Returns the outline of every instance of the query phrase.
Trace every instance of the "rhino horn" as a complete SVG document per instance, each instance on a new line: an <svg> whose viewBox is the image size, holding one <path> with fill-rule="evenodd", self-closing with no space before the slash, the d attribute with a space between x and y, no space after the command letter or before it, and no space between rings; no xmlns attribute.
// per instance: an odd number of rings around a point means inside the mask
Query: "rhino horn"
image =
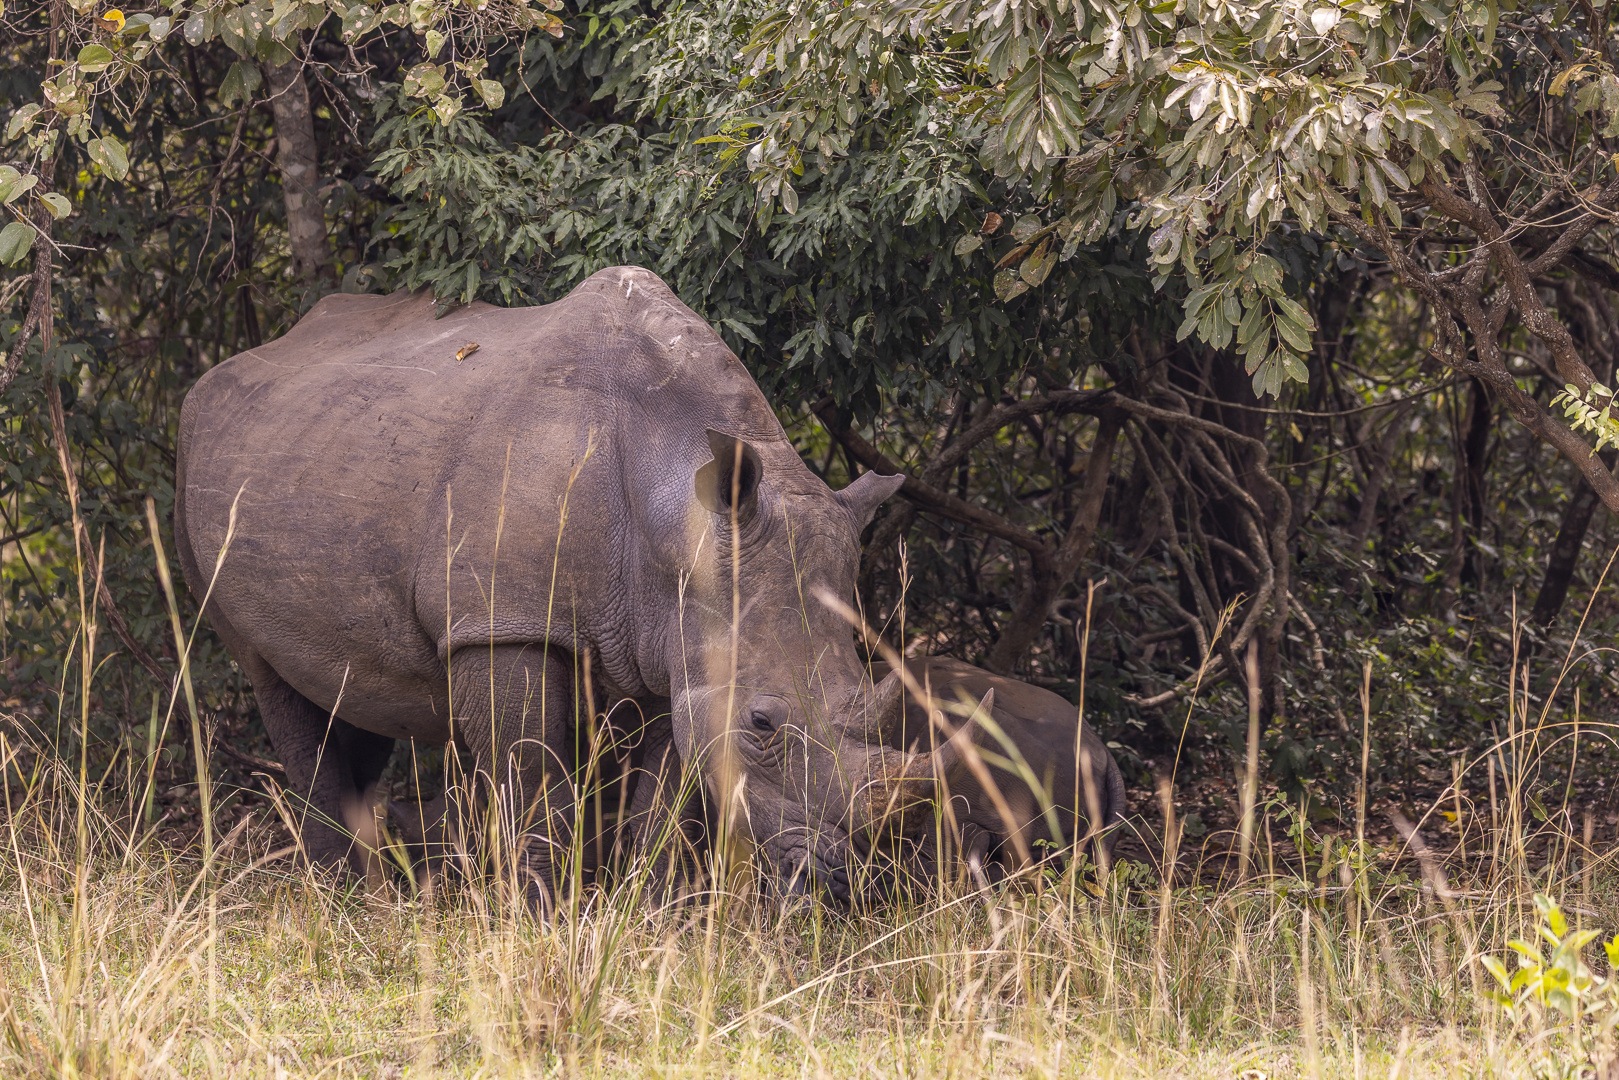
<svg viewBox="0 0 1619 1080"><path fill-rule="evenodd" d="M940 778L950 775L961 763L967 744L971 741L974 724L980 715L988 716L992 714L994 702L994 689L990 688L983 696L965 723L961 724L945 742L934 750L931 756L931 775ZM942 713L934 713L934 724L942 729Z"/></svg>
<svg viewBox="0 0 1619 1080"><path fill-rule="evenodd" d="M855 816L871 823L903 819L907 810L931 801L936 791L930 753L908 753L887 747L877 747L871 753L869 781L863 788L865 807Z"/></svg>
<svg viewBox="0 0 1619 1080"><path fill-rule="evenodd" d="M895 729L903 717L903 698L904 688L900 672L896 668L873 687L869 703L869 716L871 720L873 741L882 742L882 733Z"/></svg>
<svg viewBox="0 0 1619 1080"><path fill-rule="evenodd" d="M915 804L931 800L936 791L936 783L951 774L961 762L966 744L971 740L973 721L981 712L987 714L993 708L994 692L991 688L981 699L968 722L961 725L946 741L931 752L905 753L886 747L877 748L872 753L871 782L869 786L870 814L874 819ZM943 713L934 712L934 723L942 728Z"/></svg>

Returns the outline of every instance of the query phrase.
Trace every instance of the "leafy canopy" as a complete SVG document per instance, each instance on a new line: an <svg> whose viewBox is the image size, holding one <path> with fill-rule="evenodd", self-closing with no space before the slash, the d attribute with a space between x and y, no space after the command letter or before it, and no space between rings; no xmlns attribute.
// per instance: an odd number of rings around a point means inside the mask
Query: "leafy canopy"
<svg viewBox="0 0 1619 1080"><path fill-rule="evenodd" d="M1062 259L1121 224L1148 229L1155 286L1182 274L1189 290L1180 334L1241 353L1257 392L1276 394L1287 379L1303 380L1314 325L1308 311L1283 293L1281 270L1259 247L1276 232L1325 230L1352 222L1394 230L1421 225L1432 210L1422 185L1500 138L1515 139L1501 98L1564 94L1565 119L1593 138L1619 135L1619 88L1606 14L1586 2L1512 7L1493 0L1357 0L1347 3L1288 0L1170 0L1150 5L1112 0L796 0L758 22L746 51L753 91L773 107L746 139L746 160L757 188L791 208L805 152L836 153L863 116L923 102L936 124L976 150L987 168L1034 184L1061 216L1047 235L1031 236L1021 257ZM1028 284L1010 264L1002 269L997 291L1008 300ZM1598 155L1574 163L1590 180L1611 164Z"/></svg>
<svg viewBox="0 0 1619 1080"><path fill-rule="evenodd" d="M421 38L425 59L404 74L405 89L447 125L465 106L467 89L492 110L504 103L503 83L487 77L488 53L505 40L538 30L559 37L564 25L554 13L562 0L480 0L475 5L446 0L421 0L377 6L345 0L168 0L156 11L129 15L91 0L69 0L57 5L63 54L39 86L39 99L16 107L3 134L41 171L57 158L63 138L80 144L95 167L117 182L130 173L129 147L111 128L125 128L145 98L153 64L164 63L163 46L171 41L193 48L220 41L238 57L216 87L221 105L249 101L264 81L259 65L283 65L300 57L303 39L332 24L350 50L368 37L393 27L407 28ZM0 167L0 203L10 206L31 190L56 220L70 215L73 206L65 196L36 186L39 176ZM17 220L0 231L0 265L20 263L34 247L36 229Z"/></svg>
<svg viewBox="0 0 1619 1080"><path fill-rule="evenodd" d="M1118 235L1081 248L1063 273L1045 283L1041 303L1008 310L994 298L992 262L1042 227L1026 185L999 180L916 106L863 115L834 153L807 156L794 180L791 210L759 196L738 154L763 105L747 87L742 51L768 5L747 0L671 4L628 16L598 36L570 34L560 45L535 37L501 65L511 91L497 136L472 113L443 126L391 99L379 102L375 171L397 201L383 223L391 236L378 247L392 284L431 287L444 298L530 304L555 298L597 268L631 263L653 269L726 337L770 393L786 400L830 398L864 416L876 410L879 399L936 405L962 384L994 388L1031 373L1065 386L1100 358L1116 357L1123 334L1161 319L1141 268L1142 238ZM552 127L562 91L615 102L610 119ZM1010 225L986 241L977 232L991 207ZM971 256L957 241L965 231L990 254ZM522 113L531 94L548 103L546 112Z"/></svg>

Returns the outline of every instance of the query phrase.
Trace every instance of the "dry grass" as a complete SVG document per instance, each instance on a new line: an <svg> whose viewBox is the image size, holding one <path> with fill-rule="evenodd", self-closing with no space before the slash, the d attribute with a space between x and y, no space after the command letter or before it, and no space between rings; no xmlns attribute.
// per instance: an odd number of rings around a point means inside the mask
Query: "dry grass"
<svg viewBox="0 0 1619 1080"><path fill-rule="evenodd" d="M1554 1029L1515 1030L1480 1003L1481 973L1471 958L1532 927L1529 887L1562 893L1596 925L1619 925L1619 911L1585 899L1573 861L1464 888L1407 879L1366 849L1339 842L1303 875L1279 867L1239 887L1163 889L1145 864L1123 863L1100 888L1072 873L1029 888L971 892L852 914L813 904L788 912L745 891L659 910L629 889L588 890L549 924L499 906L495 888L449 884L426 897L339 887L312 879L277 843L275 823L249 818L219 842L215 872L203 876L196 848L172 849L129 829L141 796L81 781L76 762L32 754L12 727L0 730L8 794L0 885L0 1076L496 1076L581 1075L1338 1077L1530 1075L1532 1063L1563 1045Z"/></svg>
<svg viewBox="0 0 1619 1080"><path fill-rule="evenodd" d="M82 633L69 651L81 708L47 740L0 716L0 1077L525 1077L538 1075L1016 1077L1451 1077L1572 1075L1570 1043L1554 1022L1512 1026L1484 998L1479 955L1534 932L1533 892L1553 893L1588 926L1619 926L1599 864L1564 808L1538 825L1525 814L1529 766L1566 732L1515 701L1489 802L1451 879L1417 832L1385 846L1364 839L1364 789L1355 833L1330 843L1301 831L1289 848L1284 807L1257 801L1255 754L1249 753L1241 823L1214 852L1227 878L1182 858L1165 789L1169 881L1144 862L1119 862L1097 883L1080 867L981 893L958 883L934 897L853 913L814 903L787 910L743 885L680 905L653 905L636 883L581 888L546 922L508 904L498 883L446 883L421 895L392 885L339 887L302 870L274 814L245 815L222 837L204 815L199 846L146 831L150 761L127 744L90 768L94 663L95 651L94 588L79 589ZM204 740L184 666L169 710L184 696L195 743ZM177 653L190 652L170 593ZM211 792L205 754L198 754L196 782ZM1461 775L1446 797L1464 815ZM1607 735L1576 723L1574 738Z"/></svg>

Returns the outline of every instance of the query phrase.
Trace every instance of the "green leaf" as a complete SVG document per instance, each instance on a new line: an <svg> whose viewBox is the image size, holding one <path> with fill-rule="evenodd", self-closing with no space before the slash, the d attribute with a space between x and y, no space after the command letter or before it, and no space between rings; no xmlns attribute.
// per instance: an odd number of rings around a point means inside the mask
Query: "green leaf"
<svg viewBox="0 0 1619 1080"><path fill-rule="evenodd" d="M1301 353L1308 353L1312 346L1309 333L1297 324L1285 311L1278 309L1275 324L1277 330L1280 335L1288 344Z"/></svg>
<svg viewBox="0 0 1619 1080"><path fill-rule="evenodd" d="M1255 366L1252 372L1252 388L1256 397L1264 397L1271 380L1271 375L1274 367L1269 358L1267 358Z"/></svg>
<svg viewBox="0 0 1619 1080"><path fill-rule="evenodd" d="M1541 912L1553 934L1560 938L1566 934L1568 930L1567 922L1555 900L1544 894L1536 894L1534 898L1535 905Z"/></svg>
<svg viewBox="0 0 1619 1080"><path fill-rule="evenodd" d="M67 198L56 192L49 192L39 196L50 209L55 219L60 220L70 215L73 207Z"/></svg>
<svg viewBox="0 0 1619 1080"><path fill-rule="evenodd" d="M1222 284L1216 283L1197 287L1189 293L1183 305L1183 310L1188 318L1195 317L1201 310L1206 300L1220 290Z"/></svg>
<svg viewBox="0 0 1619 1080"><path fill-rule="evenodd" d="M259 38L255 52L256 58L263 64L277 67L290 62L296 58L296 54L282 42L276 40L270 33Z"/></svg>
<svg viewBox="0 0 1619 1080"><path fill-rule="evenodd" d="M1363 176L1366 185L1369 190L1372 204L1380 206L1388 201L1388 193L1378 170L1368 166L1364 171Z"/></svg>
<svg viewBox="0 0 1619 1080"><path fill-rule="evenodd" d="M1271 335L1267 332L1253 342L1250 351L1246 352L1244 365L1246 374L1253 375L1259 367L1267 361L1269 357L1268 347Z"/></svg>
<svg viewBox="0 0 1619 1080"><path fill-rule="evenodd" d="M1037 215L1024 215L1019 218L1013 227L1012 236L1016 240L1022 243L1044 226Z"/></svg>
<svg viewBox="0 0 1619 1080"><path fill-rule="evenodd" d="M447 94L438 98L432 109L438 117L441 124L448 126L454 118L462 109L462 102L459 96Z"/></svg>
<svg viewBox="0 0 1619 1080"><path fill-rule="evenodd" d="M1564 947L1576 957L1594 940L1599 936L1599 931L1590 929L1576 931L1563 942Z"/></svg>
<svg viewBox="0 0 1619 1080"><path fill-rule="evenodd" d="M0 263L7 265L15 265L23 260L32 248L37 231L31 226L24 223L15 221L8 224L0 233Z"/></svg>
<svg viewBox="0 0 1619 1080"><path fill-rule="evenodd" d="M6 166L0 173L0 203L8 205L37 185L39 176L32 174L23 175Z"/></svg>
<svg viewBox="0 0 1619 1080"><path fill-rule="evenodd" d="M1576 63L1567 68L1554 78L1548 86L1546 93L1552 96L1564 96L1571 78L1581 78L1590 66L1586 63Z"/></svg>
<svg viewBox="0 0 1619 1080"><path fill-rule="evenodd" d="M1501 961L1492 955L1485 955L1480 957L1480 962L1497 980L1503 988L1510 986L1510 977Z"/></svg>
<svg viewBox="0 0 1619 1080"><path fill-rule="evenodd" d="M1255 257L1246 274L1261 290L1279 288L1282 280L1282 268L1279 262L1267 255L1261 254Z"/></svg>
<svg viewBox="0 0 1619 1080"><path fill-rule="evenodd" d="M93 73L102 71L114 62L114 54L104 46L97 44L92 44L84 47L78 52L77 61L79 69L87 73Z"/></svg>
<svg viewBox="0 0 1619 1080"><path fill-rule="evenodd" d="M1350 209L1350 204L1332 183L1328 181L1320 184L1316 187L1331 210L1340 213L1347 213Z"/></svg>
<svg viewBox="0 0 1619 1080"><path fill-rule="evenodd" d="M1288 296L1275 297L1275 303L1280 312L1293 321L1299 328L1307 333L1313 331L1315 327L1314 321L1309 312L1300 304Z"/></svg>
<svg viewBox="0 0 1619 1080"><path fill-rule="evenodd" d="M1384 158L1379 158L1375 161L1393 183L1402 190L1408 190L1412 185L1405 172L1392 162Z"/></svg>
<svg viewBox="0 0 1619 1080"><path fill-rule="evenodd" d="M1512 939L1507 942L1508 947L1521 955L1520 966L1527 960L1538 966L1543 964L1543 959L1539 951L1530 943L1521 939Z"/></svg>
<svg viewBox="0 0 1619 1080"><path fill-rule="evenodd" d="M1184 341L1196 331L1198 325L1199 317L1195 312L1187 315L1176 331L1176 342Z"/></svg>
<svg viewBox="0 0 1619 1080"><path fill-rule="evenodd" d="M965 256L975 251L982 246L984 240L981 236L969 234L960 238L954 246L953 254L957 256Z"/></svg>
<svg viewBox="0 0 1619 1080"><path fill-rule="evenodd" d="M110 135L90 140L87 145L92 161L99 165L104 173L115 180L122 180L128 175L129 165L126 150L119 140Z"/></svg>
<svg viewBox="0 0 1619 1080"><path fill-rule="evenodd" d="M445 34L435 29L429 29L425 35L425 52L429 59L436 59L446 40Z"/></svg>
<svg viewBox="0 0 1619 1080"><path fill-rule="evenodd" d="M1050 239L1040 244L1037 250L1021 263L1020 276L1031 288L1040 286L1046 279L1057 260L1049 253Z"/></svg>
<svg viewBox="0 0 1619 1080"><path fill-rule="evenodd" d="M504 102L505 92L503 85L497 80L473 78L472 82L473 88L478 95L490 110L495 110L500 108Z"/></svg>
<svg viewBox="0 0 1619 1080"><path fill-rule="evenodd" d="M1263 319L1264 306L1262 302L1257 302L1247 308L1238 326L1237 335L1238 344L1246 345L1251 342L1264 324Z"/></svg>
<svg viewBox="0 0 1619 1080"><path fill-rule="evenodd" d="M1008 302L1028 291L1029 287L1021 278L1016 268L1009 268L999 271L994 278L994 290L997 297L1004 303Z"/></svg>
<svg viewBox="0 0 1619 1080"><path fill-rule="evenodd" d="M1243 320L1243 313L1240 301L1236 295L1227 293L1222 299L1220 307L1220 312L1225 321L1233 327L1240 325Z"/></svg>
<svg viewBox="0 0 1619 1080"><path fill-rule="evenodd" d="M220 102L228 107L238 101L246 102L251 99L252 93L262 83L262 76L256 64L249 61L237 61L231 65L220 85L219 94Z"/></svg>
<svg viewBox="0 0 1619 1080"><path fill-rule="evenodd" d="M404 89L411 97L436 97L444 90L445 80L442 70L435 64L424 63L415 66L408 72L404 81Z"/></svg>
<svg viewBox="0 0 1619 1080"><path fill-rule="evenodd" d="M35 116L41 111L41 106L36 103L30 103L21 107L14 112L7 124L5 135L6 141L11 141L32 127Z"/></svg>

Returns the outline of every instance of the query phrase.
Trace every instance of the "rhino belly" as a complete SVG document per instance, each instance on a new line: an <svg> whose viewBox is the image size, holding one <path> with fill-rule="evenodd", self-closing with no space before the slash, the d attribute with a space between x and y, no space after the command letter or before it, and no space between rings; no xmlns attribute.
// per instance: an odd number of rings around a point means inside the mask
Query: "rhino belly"
<svg viewBox="0 0 1619 1080"><path fill-rule="evenodd" d="M366 508L363 501L336 491L323 497L259 486L266 494L255 499L251 481L237 501L238 528L218 572L211 606L240 640L229 642L234 650L247 649L311 702L362 728L392 737L442 741L448 737L446 675L432 643L411 609L411 584L415 575L415 552L391 535L387 506Z"/></svg>

